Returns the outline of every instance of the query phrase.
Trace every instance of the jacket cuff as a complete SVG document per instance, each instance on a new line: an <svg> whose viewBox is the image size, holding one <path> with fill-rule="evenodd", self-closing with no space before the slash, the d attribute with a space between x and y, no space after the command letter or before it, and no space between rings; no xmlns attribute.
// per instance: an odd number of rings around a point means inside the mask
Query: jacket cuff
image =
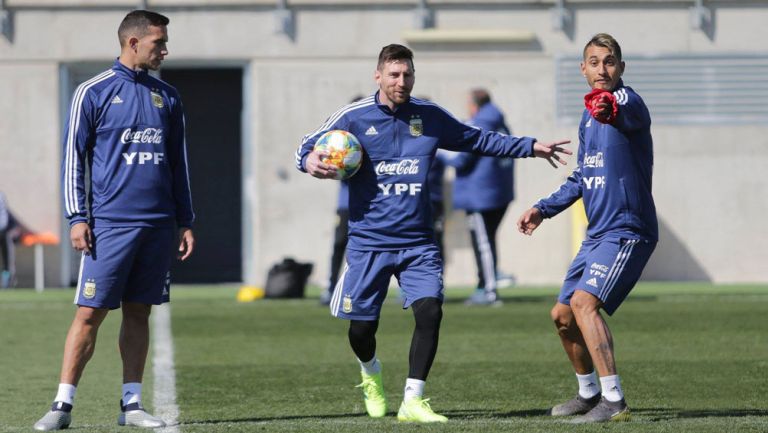
<svg viewBox="0 0 768 433"><path fill-rule="evenodd" d="M533 207L539 210L543 218L547 219L551 217L545 209L543 205L539 202L540 203L536 203Z"/></svg>
<svg viewBox="0 0 768 433"><path fill-rule="evenodd" d="M88 219L86 217L80 216L75 216L69 219L69 224L70 228L76 224L81 223L88 223Z"/></svg>

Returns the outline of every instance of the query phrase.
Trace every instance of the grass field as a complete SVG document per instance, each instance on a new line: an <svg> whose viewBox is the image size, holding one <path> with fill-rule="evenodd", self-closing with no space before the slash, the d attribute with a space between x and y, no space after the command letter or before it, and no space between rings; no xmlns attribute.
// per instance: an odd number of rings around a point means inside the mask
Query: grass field
<svg viewBox="0 0 768 433"><path fill-rule="evenodd" d="M515 288L502 291L505 304L498 308L466 308L461 302L468 290L448 290L440 346L425 392L435 410L452 418L447 426L399 425L394 416L401 399L413 320L410 311L403 312L392 295L385 306L378 336L378 353L383 363L391 415L377 421L365 417L358 382L358 368L346 340L346 322L331 317L314 299L235 303L236 286L175 286L171 313L175 355L177 401L180 411L179 432L593 432L767 432L768 428L768 286L714 286L703 284L645 284L640 285L609 323L614 334L619 371L633 415L632 423L577 427L545 416L546 408L576 393L575 379L547 316L556 292L554 288ZM0 291L0 432L26 432L47 409L56 389L64 337L73 314L72 290L50 290L39 296L29 290ZM116 426L121 378L116 341L120 312L113 312L102 327L96 352L79 387L71 429L86 432L126 431ZM145 383L145 403L152 408L153 368L148 364Z"/></svg>

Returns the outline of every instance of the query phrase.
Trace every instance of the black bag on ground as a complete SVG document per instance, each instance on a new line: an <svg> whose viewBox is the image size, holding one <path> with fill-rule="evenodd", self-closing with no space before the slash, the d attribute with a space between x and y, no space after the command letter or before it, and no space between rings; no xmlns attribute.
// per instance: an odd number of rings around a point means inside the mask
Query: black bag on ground
<svg viewBox="0 0 768 433"><path fill-rule="evenodd" d="M303 298L306 284L313 268L312 263L299 263L291 258L284 258L283 261L272 266L269 270L265 287L265 298Z"/></svg>

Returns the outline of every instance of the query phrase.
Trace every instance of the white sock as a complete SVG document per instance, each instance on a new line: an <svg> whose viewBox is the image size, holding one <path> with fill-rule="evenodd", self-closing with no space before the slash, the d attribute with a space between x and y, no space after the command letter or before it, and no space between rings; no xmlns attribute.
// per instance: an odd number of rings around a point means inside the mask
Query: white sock
<svg viewBox="0 0 768 433"><path fill-rule="evenodd" d="M126 405L134 403L140 403L141 401L142 384L137 382L132 382L130 383L124 383L122 386L122 395L123 405Z"/></svg>
<svg viewBox="0 0 768 433"><path fill-rule="evenodd" d="M616 402L620 400L624 397L623 392L621 388L619 376L617 375L613 375L611 376L601 377L600 380L602 388L602 394L608 401L612 402Z"/></svg>
<svg viewBox="0 0 768 433"><path fill-rule="evenodd" d="M576 374L579 386L579 395L583 398L588 399L600 393L600 389L597 384L598 381L596 373L593 371L592 373L581 375L577 373Z"/></svg>
<svg viewBox="0 0 768 433"><path fill-rule="evenodd" d="M375 355L372 359L366 362L361 361L358 359L362 370L365 374L370 375L377 374L381 372L381 364Z"/></svg>
<svg viewBox="0 0 768 433"><path fill-rule="evenodd" d="M404 391L404 401L409 400L415 397L422 398L425 384L425 381L411 378L407 378Z"/></svg>
<svg viewBox="0 0 768 433"><path fill-rule="evenodd" d="M73 405L75 395L76 391L76 386L71 384L59 383L57 394L54 401L67 403L68 404Z"/></svg>

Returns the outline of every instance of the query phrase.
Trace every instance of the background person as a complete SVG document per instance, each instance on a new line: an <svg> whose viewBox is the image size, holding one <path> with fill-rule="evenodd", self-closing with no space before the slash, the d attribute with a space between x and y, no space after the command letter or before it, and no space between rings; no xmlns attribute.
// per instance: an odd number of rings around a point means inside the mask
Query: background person
<svg viewBox="0 0 768 433"><path fill-rule="evenodd" d="M445 153L446 163L454 167L456 171L453 187L453 208L465 210L477 269L478 282L476 292L465 302L469 305L494 305L500 303L497 290L498 258L496 236L509 204L514 198L514 159L506 157L485 156L468 153L455 153ZM496 105L491 102L491 96L487 90L479 88L470 91L468 102L469 119L468 124L487 131L493 131L508 135L512 132L505 122L504 115Z"/></svg>
<svg viewBox="0 0 768 433"><path fill-rule="evenodd" d="M4 193L0 190L0 253L3 263L3 267L0 276L0 288L8 288L14 286L16 277L14 231L16 225L15 220L10 210Z"/></svg>

